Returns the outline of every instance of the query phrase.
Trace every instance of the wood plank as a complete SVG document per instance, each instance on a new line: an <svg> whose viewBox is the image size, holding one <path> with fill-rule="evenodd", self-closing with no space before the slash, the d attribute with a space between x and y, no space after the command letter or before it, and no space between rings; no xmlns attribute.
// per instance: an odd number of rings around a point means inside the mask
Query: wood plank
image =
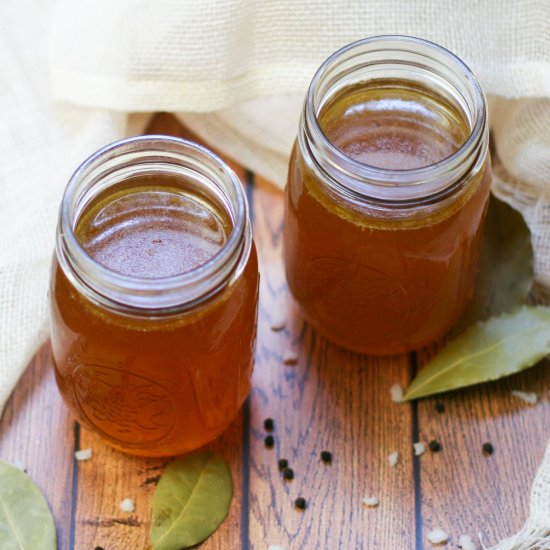
<svg viewBox="0 0 550 550"><path fill-rule="evenodd" d="M154 478L162 472L163 465L167 461L128 456L109 448L100 437L80 427L79 443L81 449L92 448L93 456L91 460L78 463L78 479L77 500L75 510L75 549L83 550L98 546L105 548L127 548L146 549L148 540L151 497L155 486ZM131 513L122 512L118 506L125 497L135 500L135 512Z"/></svg>
<svg viewBox="0 0 550 550"><path fill-rule="evenodd" d="M107 549L146 549L148 545L151 511L151 501L156 482L168 459L150 459L126 455L108 447L99 436L81 427L80 436L81 448L92 448L94 453L93 460L78 463L78 492L75 525L75 550L88 550L97 546ZM242 429L242 413L236 420L210 448L220 451L229 462L235 486L235 496L227 519L211 538L200 547L206 550L218 550L240 547L240 515L242 466L241 453ZM137 505L134 513L121 512L119 504L125 498L132 498Z"/></svg>
<svg viewBox="0 0 550 550"><path fill-rule="evenodd" d="M542 460L550 435L550 403L548 397L550 386L550 370L546 362L533 369L500 381L445 394L437 398L428 398L418 403L418 414L421 441L427 442L434 438L441 442L443 449L440 453L428 453L420 458L420 486L423 541L429 531L438 527L448 532L455 548L460 535L468 533L475 541L481 532L485 544L491 546L520 529L528 515L529 494L535 473ZM537 392L539 399L537 406L531 406L510 394L512 389ZM482 452L482 445L489 441L494 447L494 454L486 457ZM434 350L419 353L419 361L422 366ZM445 413L435 412L435 404L438 400L445 406Z"/></svg>
<svg viewBox="0 0 550 550"><path fill-rule="evenodd" d="M391 402L389 388L395 382L405 385L409 382L410 369L407 356L385 359L368 357L348 352L329 343L311 330L300 317L288 293L284 278L281 254L283 203L281 193L260 178L256 178L253 195L255 241L259 250L261 277L258 346L251 403L250 468L250 547L260 550L271 544L279 544L288 550L301 549L414 548L414 494L412 458L412 419L410 406L403 407ZM276 424L274 449L265 449L263 419L272 417ZM293 482L284 482L276 464L280 457L288 459L295 473ZM366 509L361 502L366 495L375 495L381 500L378 509ZM333 464L327 467L318 458L322 449L333 452ZM388 453L398 450L402 458L396 468L389 468ZM294 499L302 495L307 501L308 507L303 513L294 509ZM289 357L298 359L295 366L284 366L284 360ZM271 330L283 321L287 321L285 329L280 331Z"/></svg>
<svg viewBox="0 0 550 550"><path fill-rule="evenodd" d="M12 463L25 465L28 474L41 489L56 520L59 550L68 550L70 546L73 483L74 479L74 457L73 450L74 438L73 421L62 401L57 389L51 362L50 347L46 345L39 350L29 365L7 403L0 424L0 459Z"/></svg>

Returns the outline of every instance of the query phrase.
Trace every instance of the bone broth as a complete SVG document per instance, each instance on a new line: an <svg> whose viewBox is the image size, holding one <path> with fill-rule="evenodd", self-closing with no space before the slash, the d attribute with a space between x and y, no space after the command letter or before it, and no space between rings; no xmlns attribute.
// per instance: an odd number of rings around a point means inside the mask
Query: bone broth
<svg viewBox="0 0 550 550"><path fill-rule="evenodd" d="M414 350L441 337L460 316L472 294L490 182L484 97L476 86L472 85L472 102L464 104L444 86L429 85L406 64L399 70L400 51L410 54L410 47L421 52L419 64L430 66L435 45L400 36L362 41L341 51L344 60L355 59L360 73L355 83L339 85L340 80L353 80L353 65L339 64L338 54L329 59L316 74L306 101L300 132L290 163L286 197L284 242L286 271L289 286L307 319L325 336L343 346L363 353L392 354ZM389 46L393 78L369 77L370 65L359 62L385 53L372 44L378 40ZM463 67L451 53L445 61Z"/></svg>
<svg viewBox="0 0 550 550"><path fill-rule="evenodd" d="M53 266L51 290L52 340L57 382L64 398L74 415L86 426L100 433L112 446L131 453L154 456L179 454L199 447L218 436L234 418L249 391L255 337L258 277L257 260L247 221L238 222L236 215L221 197L203 188L200 180L162 172L129 176L99 192L74 215L74 250L60 249ZM227 248L235 244L234 233L242 230L240 246L235 246L234 257L228 257ZM228 267L225 279L215 280L223 266ZM237 181L232 189L238 194L243 192ZM187 144L183 155L193 153L193 148ZM179 141L166 144L179 150ZM163 143L155 141L153 146L162 148ZM244 195L233 199L244 203Z"/></svg>

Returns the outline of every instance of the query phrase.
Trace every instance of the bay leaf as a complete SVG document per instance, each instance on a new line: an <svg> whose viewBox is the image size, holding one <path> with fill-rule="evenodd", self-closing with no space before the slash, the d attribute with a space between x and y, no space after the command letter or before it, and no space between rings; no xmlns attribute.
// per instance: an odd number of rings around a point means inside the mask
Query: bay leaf
<svg viewBox="0 0 550 550"><path fill-rule="evenodd" d="M409 400L493 380L516 373L533 365L550 353L550 306L522 306L511 313L491 318L484 322L478 322L468 328L460 335L446 345L418 374L405 393L404 399Z"/></svg>
<svg viewBox="0 0 550 550"><path fill-rule="evenodd" d="M227 515L233 494L233 484L229 466L220 454L208 450L187 455L169 464L161 477L154 494L152 504L152 526L150 534L151 550L177 550L194 546L209 537L219 526Z"/></svg>
<svg viewBox="0 0 550 550"><path fill-rule="evenodd" d="M4 550L55 550L57 547L55 523L44 496L28 475L18 468L6 462L0 460L0 547Z"/></svg>
<svg viewBox="0 0 550 550"><path fill-rule="evenodd" d="M533 255L530 231L521 214L516 210L491 194L484 226L478 273L473 297L463 314L451 330L448 336L453 337L459 334L467 327L477 321L508 312L525 303L532 286L534 278Z"/></svg>

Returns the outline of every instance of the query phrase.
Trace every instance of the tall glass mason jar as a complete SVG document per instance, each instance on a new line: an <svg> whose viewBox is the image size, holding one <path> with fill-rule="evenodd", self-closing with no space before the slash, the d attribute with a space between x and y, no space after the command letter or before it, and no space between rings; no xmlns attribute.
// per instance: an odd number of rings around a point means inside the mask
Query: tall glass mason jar
<svg viewBox="0 0 550 550"><path fill-rule="evenodd" d="M373 37L348 45L328 58L315 73L305 100L297 139L290 162L285 205L284 253L288 285L308 321L327 338L353 351L380 355L401 353L419 348L440 338L459 317L472 295L491 178L486 101L479 84L469 68L448 50L424 40L402 36Z"/></svg>
<svg viewBox="0 0 550 550"><path fill-rule="evenodd" d="M57 384L68 407L81 423L103 436L111 446L130 453L151 456L174 455L191 451L214 439L232 422L249 391L255 341L259 275L246 198L238 177L220 158L201 146L180 139L161 136L143 136L114 143L95 153L78 168L67 185L60 209L56 249L51 272L51 338Z"/></svg>

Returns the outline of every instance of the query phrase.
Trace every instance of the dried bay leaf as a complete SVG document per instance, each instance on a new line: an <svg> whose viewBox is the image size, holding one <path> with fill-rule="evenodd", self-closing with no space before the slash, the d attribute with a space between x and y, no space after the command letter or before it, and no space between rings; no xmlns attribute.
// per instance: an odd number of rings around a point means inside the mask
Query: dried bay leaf
<svg viewBox="0 0 550 550"><path fill-rule="evenodd" d="M516 373L533 365L550 353L550 306L522 306L513 312L492 318L487 321L474 324L449 343L426 365L413 381L405 393L404 399L409 400L468 386L496 379Z"/></svg>
<svg viewBox="0 0 550 550"><path fill-rule="evenodd" d="M55 523L44 496L27 474L17 467L0 460L0 547L4 550L55 550L57 547Z"/></svg>
<svg viewBox="0 0 550 550"><path fill-rule="evenodd" d="M451 337L458 335L475 322L508 312L525 303L532 286L534 278L533 255L530 232L521 214L510 206L491 194L484 229L480 253L479 268L475 286L474 296L465 311L450 332Z"/></svg>
<svg viewBox="0 0 550 550"><path fill-rule="evenodd" d="M209 537L219 526L227 515L233 494L233 484L230 470L228 465L221 455L210 451L204 451L184 456L168 465L155 490L152 503L152 525L150 535L151 550L177 550L194 546Z"/></svg>

